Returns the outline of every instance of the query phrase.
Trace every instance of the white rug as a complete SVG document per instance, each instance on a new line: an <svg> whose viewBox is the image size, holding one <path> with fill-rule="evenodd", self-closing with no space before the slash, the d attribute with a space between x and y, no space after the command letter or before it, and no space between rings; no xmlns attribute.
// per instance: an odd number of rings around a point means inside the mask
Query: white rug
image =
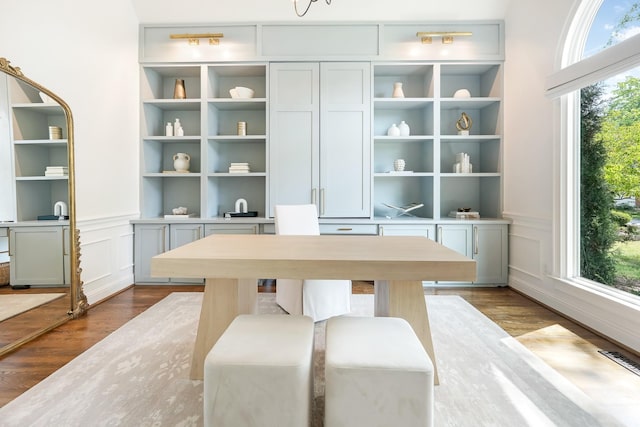
<svg viewBox="0 0 640 427"><path fill-rule="evenodd" d="M132 320L24 394L0 409L0 426L202 426L202 381L189 381L190 356L195 336L202 293L174 293ZM460 297L454 296L426 296L441 384L436 387L435 421L437 426L618 426L617 422L589 398ZM316 325L316 396L314 412L314 426L322 426L323 380L322 372L324 321ZM373 295L353 295L353 314L373 315ZM260 312L267 313L281 312L274 302L274 294L259 294Z"/></svg>
<svg viewBox="0 0 640 427"><path fill-rule="evenodd" d="M0 295L0 321L2 321L15 316L19 314L42 305L66 295L65 293L40 293L36 294L6 294Z"/></svg>

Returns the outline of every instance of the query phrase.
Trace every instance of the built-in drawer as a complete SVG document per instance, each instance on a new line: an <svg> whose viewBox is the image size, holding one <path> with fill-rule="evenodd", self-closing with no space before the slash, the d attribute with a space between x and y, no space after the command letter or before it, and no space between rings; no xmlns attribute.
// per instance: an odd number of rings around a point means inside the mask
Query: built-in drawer
<svg viewBox="0 0 640 427"><path fill-rule="evenodd" d="M320 234L344 234L367 235L377 235L378 231L377 224L320 224Z"/></svg>

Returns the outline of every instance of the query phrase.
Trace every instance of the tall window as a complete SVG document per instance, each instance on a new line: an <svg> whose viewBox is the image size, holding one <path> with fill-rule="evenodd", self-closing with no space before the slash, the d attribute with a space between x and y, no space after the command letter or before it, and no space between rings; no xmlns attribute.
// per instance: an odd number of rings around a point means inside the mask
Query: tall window
<svg viewBox="0 0 640 427"><path fill-rule="evenodd" d="M592 2L592 7L600 3L587 35L581 59L594 57L596 65L592 69L593 76L582 76L586 84L579 89L580 124L579 141L573 141L579 164L574 170L574 179L579 179L576 215L567 219L570 228L572 220L579 249L576 254L580 262L575 264L579 276L595 286L605 286L634 295L640 294L640 68L631 51L622 55L625 66L616 65L605 50L627 41L622 47L634 41L632 37L640 33L640 1L606 0ZM610 67L606 73L597 70ZM602 74L602 78L594 78L598 74Z"/></svg>

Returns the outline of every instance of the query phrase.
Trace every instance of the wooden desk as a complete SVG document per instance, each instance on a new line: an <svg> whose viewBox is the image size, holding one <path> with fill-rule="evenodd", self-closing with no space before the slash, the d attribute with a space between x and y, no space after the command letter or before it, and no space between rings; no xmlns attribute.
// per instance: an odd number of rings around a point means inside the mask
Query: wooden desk
<svg viewBox="0 0 640 427"><path fill-rule="evenodd" d="M204 295L193 358L191 379L203 379L204 358L232 320L239 314L255 312L257 297L257 278L375 280L375 315L405 318L412 326L436 366L422 284L422 280L444 280L471 281L476 279L476 266L474 261L425 237L401 236L327 236L239 235L212 235L154 257L151 261L151 274L156 277L179 277L206 278Z"/></svg>

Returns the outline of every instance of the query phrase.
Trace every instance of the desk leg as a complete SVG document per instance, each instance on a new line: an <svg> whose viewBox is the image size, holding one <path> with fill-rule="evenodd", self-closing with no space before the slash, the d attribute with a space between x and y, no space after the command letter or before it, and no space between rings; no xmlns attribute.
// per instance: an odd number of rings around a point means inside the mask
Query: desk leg
<svg viewBox="0 0 640 427"><path fill-rule="evenodd" d="M204 360L213 346L232 321L240 314L251 314L256 312L257 296L257 279L206 279L202 306L192 361L190 379L195 380L202 380L204 375Z"/></svg>
<svg viewBox="0 0 640 427"><path fill-rule="evenodd" d="M421 281L380 281L376 280L374 285L375 295L375 316L390 317L397 317L405 319L412 327L422 343L434 366L434 381L436 385L439 384L436 362L424 293Z"/></svg>

